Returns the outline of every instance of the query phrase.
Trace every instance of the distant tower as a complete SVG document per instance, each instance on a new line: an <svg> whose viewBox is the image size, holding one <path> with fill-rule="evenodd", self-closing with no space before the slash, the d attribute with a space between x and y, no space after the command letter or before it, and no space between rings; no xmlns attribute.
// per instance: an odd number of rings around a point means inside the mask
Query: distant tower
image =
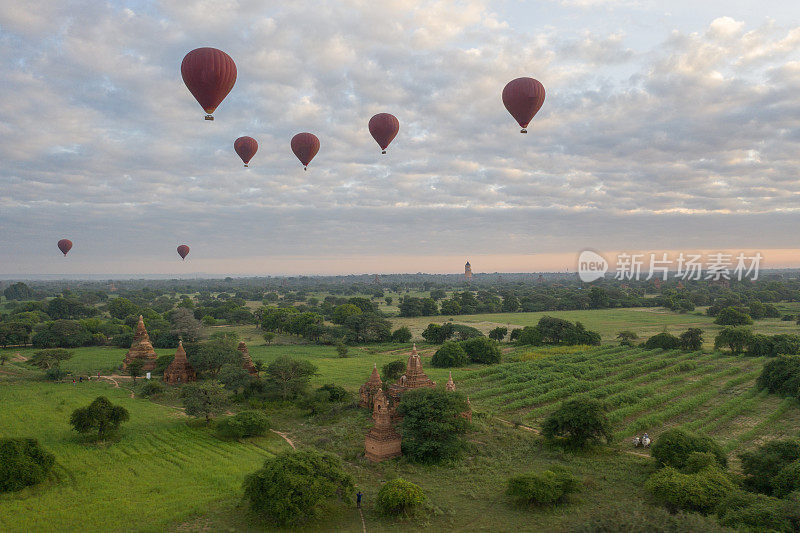
<svg viewBox="0 0 800 533"><path fill-rule="evenodd" d="M373 284L378 285L380 285L381 284L380 279L378 275L379 274L375 274L373 280Z"/></svg>
<svg viewBox="0 0 800 533"><path fill-rule="evenodd" d="M470 264L468 260L465 265L465 270L464 274L466 282L470 284L472 277L472 272Z"/></svg>

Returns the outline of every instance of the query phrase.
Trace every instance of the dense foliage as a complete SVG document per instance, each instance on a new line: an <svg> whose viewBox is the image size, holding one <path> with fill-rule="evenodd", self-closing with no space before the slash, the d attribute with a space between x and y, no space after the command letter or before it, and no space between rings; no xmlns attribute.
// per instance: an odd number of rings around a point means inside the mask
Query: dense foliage
<svg viewBox="0 0 800 533"><path fill-rule="evenodd" d="M511 477L508 481L506 493L518 503L527 505L536 504L553 504L563 501L569 494L580 491L580 481L567 470L558 468L537 473L527 473Z"/></svg>
<svg viewBox="0 0 800 533"><path fill-rule="evenodd" d="M794 440L773 440L763 444L757 449L741 453L739 457L741 461L742 471L745 476L745 486L751 490L768 494L779 493L783 495L793 491L791 482L787 483L785 477L795 470L794 464L800 461L800 441Z"/></svg>
<svg viewBox="0 0 800 533"><path fill-rule="evenodd" d="M74 410L70 418L70 423L77 432L84 433L88 433L96 430L98 439L102 439L118 429L122 423L128 420L130 416L127 410L121 406L114 405L104 396L99 396L88 406Z"/></svg>
<svg viewBox="0 0 800 533"><path fill-rule="evenodd" d="M707 436L692 434L676 428L672 428L659 435L653 444L651 451L653 457L662 465L680 469L685 468L690 457L694 452L710 453L714 456L721 467L727 466L727 459L723 450L714 440Z"/></svg>
<svg viewBox="0 0 800 533"><path fill-rule="evenodd" d="M256 410L246 410L236 413L235 415L224 418L217 423L217 429L220 435L226 438L239 439L248 437L264 435L270 427L270 423L269 419L264 412Z"/></svg>
<svg viewBox="0 0 800 533"><path fill-rule="evenodd" d="M469 407L465 396L459 392L451 392L440 389L418 389L405 392L397 409L398 414L402 416L403 452L409 460L420 462L434 462L457 457L464 448L465 444L461 436L469 428L469 423L462 415Z"/></svg>
<svg viewBox="0 0 800 533"><path fill-rule="evenodd" d="M611 442L612 438L611 425L607 416L607 408L601 401L594 399L575 398L564 402L546 418L542 425L542 435L549 440L562 439L565 444L572 447L583 447L589 444L603 441Z"/></svg>
<svg viewBox="0 0 800 533"><path fill-rule="evenodd" d="M756 385L761 389L765 389L772 393L788 396L795 396L800 394L800 356L793 355L789 356L780 356L767 362L757 380Z"/></svg>
<svg viewBox="0 0 800 533"><path fill-rule="evenodd" d="M447 341L435 352L430 361L432 366L440 368L459 367L465 365L470 361L461 343L457 342Z"/></svg>
<svg viewBox="0 0 800 533"><path fill-rule="evenodd" d="M707 513L715 510L721 501L736 489L736 485L726 473L716 466L712 465L697 472L689 473L684 473L670 466L661 469L649 477L645 485L646 490L656 498L674 509L691 510Z"/></svg>
<svg viewBox="0 0 800 533"><path fill-rule="evenodd" d="M536 326L525 326L517 339L518 344L529 345L599 345L601 338L599 333L586 330L582 323L578 322L572 323L567 320L559 318L544 316L539 321Z"/></svg>
<svg viewBox="0 0 800 533"><path fill-rule="evenodd" d="M42 448L36 439L8 438L0 438L0 493L19 490L25 487L42 482L50 472L55 462L54 456Z"/></svg>
<svg viewBox="0 0 800 533"><path fill-rule="evenodd" d="M420 487L401 478L395 478L382 486L378 492L375 502L376 510L381 514L388 516L399 516L410 517L418 514L425 509L427 501L425 494Z"/></svg>

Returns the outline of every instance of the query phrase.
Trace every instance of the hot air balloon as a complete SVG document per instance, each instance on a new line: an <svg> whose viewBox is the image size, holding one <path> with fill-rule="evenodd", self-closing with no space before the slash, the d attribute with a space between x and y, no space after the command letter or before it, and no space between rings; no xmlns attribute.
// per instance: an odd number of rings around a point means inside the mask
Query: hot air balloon
<svg viewBox="0 0 800 533"><path fill-rule="evenodd" d="M520 133L527 133L527 126L542 106L545 99L545 90L542 84L537 80L527 77L522 77L513 80L506 85L502 93L502 99L506 108L522 128Z"/></svg>
<svg viewBox="0 0 800 533"><path fill-rule="evenodd" d="M371 134L381 148L383 154L386 154L386 149L391 142L396 136L399 130L399 120L394 116L387 113L380 113L375 115L370 119L368 127Z"/></svg>
<svg viewBox="0 0 800 533"><path fill-rule="evenodd" d="M177 247L177 251L182 260L185 260L185 258L188 254L190 250L189 246L188 246L184 244Z"/></svg>
<svg viewBox="0 0 800 533"><path fill-rule="evenodd" d="M184 57L181 66L181 74L187 87L207 114L205 120L213 120L212 114L234 86L237 76L237 69L233 60L224 52L217 49L204 47L193 50Z"/></svg>
<svg viewBox="0 0 800 533"><path fill-rule="evenodd" d="M256 153L258 149L258 144L256 140L248 136L244 136L236 139L234 143L234 148L236 152L240 157L244 163L244 167L248 167L248 163Z"/></svg>
<svg viewBox="0 0 800 533"><path fill-rule="evenodd" d="M71 241L67 239L62 239L58 241L57 245L60 250L64 255L66 257L67 254L71 249L73 245L72 241Z"/></svg>
<svg viewBox="0 0 800 533"><path fill-rule="evenodd" d="M320 140L313 134L304 132L294 136L291 141L291 146L292 150L296 156L304 166L306 171L308 165L318 152L320 147Z"/></svg>

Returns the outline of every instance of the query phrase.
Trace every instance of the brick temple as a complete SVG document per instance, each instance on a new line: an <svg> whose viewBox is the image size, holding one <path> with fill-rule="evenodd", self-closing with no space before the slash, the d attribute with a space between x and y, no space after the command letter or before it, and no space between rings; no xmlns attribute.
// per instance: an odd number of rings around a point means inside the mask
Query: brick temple
<svg viewBox="0 0 800 533"><path fill-rule="evenodd" d="M182 345L182 341L179 341L179 345L173 360L165 370L163 380L167 383L172 385L196 381L196 372L188 361L185 351Z"/></svg>
<svg viewBox="0 0 800 533"><path fill-rule="evenodd" d="M372 410L375 394L380 390L382 394L382 380L375 364L372 372L367 382L359 388L359 394L360 398L359 402L359 406Z"/></svg>
<svg viewBox="0 0 800 533"><path fill-rule="evenodd" d="M258 373L254 365L245 342L241 341L238 345L237 350L240 355L242 368L252 375L257 375Z"/></svg>
<svg viewBox="0 0 800 533"><path fill-rule="evenodd" d="M401 436L395 429L389 409L389 402L380 387L376 392L373 399L373 418L374 424L365 437L365 455L370 461L377 462L401 456Z"/></svg>
<svg viewBox="0 0 800 533"><path fill-rule="evenodd" d="M141 360L143 364L142 371L147 372L154 370L157 357L147 332L145 328L142 315L140 314L135 332L133 341L129 350L126 354L123 363L123 370L126 370L129 364L135 360Z"/></svg>

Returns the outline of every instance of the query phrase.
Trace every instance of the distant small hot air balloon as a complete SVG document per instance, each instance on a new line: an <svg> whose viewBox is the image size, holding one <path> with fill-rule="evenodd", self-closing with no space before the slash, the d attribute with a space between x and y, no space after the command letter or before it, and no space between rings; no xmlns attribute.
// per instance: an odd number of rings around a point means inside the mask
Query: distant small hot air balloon
<svg viewBox="0 0 800 533"><path fill-rule="evenodd" d="M244 136L236 139L234 143L234 148L236 152L240 157L244 163L244 167L248 167L249 162L256 153L258 149L258 144L256 140L248 136Z"/></svg>
<svg viewBox="0 0 800 533"><path fill-rule="evenodd" d="M188 246L184 244L177 247L177 251L182 260L185 260L185 258L188 254L190 250L189 246Z"/></svg>
<svg viewBox="0 0 800 533"><path fill-rule="evenodd" d="M382 149L382 153L386 155L386 149L391 142L396 136L399 130L399 120L394 116L387 113L380 113L373 116L370 120L368 125L370 133Z"/></svg>
<svg viewBox="0 0 800 533"><path fill-rule="evenodd" d="M237 68L231 57L221 50L205 47L190 51L184 58L181 65L181 72L183 80L187 87L207 114L205 120L213 120L212 114L232 89L237 79Z"/></svg>
<svg viewBox="0 0 800 533"><path fill-rule="evenodd" d="M306 171L308 165L318 152L320 147L320 141L316 136L310 133L304 132L296 135L291 139L291 146L292 150L296 156L304 166Z"/></svg>
<svg viewBox="0 0 800 533"><path fill-rule="evenodd" d="M527 77L522 77L513 80L506 85L502 93L502 99L506 108L522 128L520 133L527 133L526 128L530 122L543 105L545 98L545 90L542 84L538 80Z"/></svg>
<svg viewBox="0 0 800 533"><path fill-rule="evenodd" d="M62 239L58 241L57 245L60 250L64 255L66 257L67 254L71 249L73 245L72 241L71 241L67 239Z"/></svg>

